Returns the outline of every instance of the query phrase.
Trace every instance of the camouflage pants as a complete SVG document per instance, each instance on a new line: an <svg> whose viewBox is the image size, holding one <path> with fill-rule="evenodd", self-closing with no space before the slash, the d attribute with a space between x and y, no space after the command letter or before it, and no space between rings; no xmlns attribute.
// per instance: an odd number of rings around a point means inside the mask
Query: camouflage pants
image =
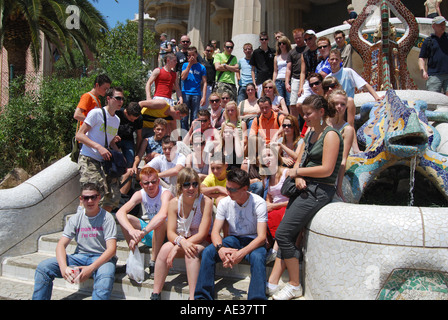
<svg viewBox="0 0 448 320"><path fill-rule="evenodd" d="M216 85L216 92L220 94L224 93L222 92L227 92L232 96L231 98L236 101L237 97L237 89L235 85L227 83L221 82L217 82Z"/></svg>
<svg viewBox="0 0 448 320"><path fill-rule="evenodd" d="M120 182L118 178L111 178L106 175L103 168L102 163L96 160L86 156L80 155L78 161L80 176L80 184L89 183L96 183L102 187L103 191L103 196L100 202L100 207L111 207L116 208L119 204L121 196L119 185Z"/></svg>

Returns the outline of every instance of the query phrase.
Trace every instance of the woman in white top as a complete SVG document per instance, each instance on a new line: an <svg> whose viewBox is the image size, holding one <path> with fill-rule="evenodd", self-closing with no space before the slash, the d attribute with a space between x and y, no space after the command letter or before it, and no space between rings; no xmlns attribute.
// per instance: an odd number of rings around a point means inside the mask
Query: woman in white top
<svg viewBox="0 0 448 320"><path fill-rule="evenodd" d="M239 105L239 114L241 119L246 122L248 131L251 129L252 121L256 117L261 113L260 109L258 105L257 88L255 84L251 83L246 85L246 93L248 98L242 101Z"/></svg>
<svg viewBox="0 0 448 320"><path fill-rule="evenodd" d="M442 16L440 6L440 2L441 4L442 0L428 0L424 2L425 10L425 16L428 18L433 18L437 16Z"/></svg>
<svg viewBox="0 0 448 320"><path fill-rule="evenodd" d="M275 81L276 86L280 96L282 96L285 100L286 105L289 106L290 100L290 92L287 91L285 83L287 64L287 60L289 53L292 49L290 40L287 37L283 36L278 39L277 45L276 55L274 59L274 69L273 78Z"/></svg>
<svg viewBox="0 0 448 320"><path fill-rule="evenodd" d="M189 288L189 298L194 300L194 293L200 268L200 255L203 250L210 242L209 234L212 221L212 209L213 203L209 198L202 195L200 191L200 179L196 171L191 168L185 168L180 171L177 181L177 197L171 200L169 204L168 211L167 234L168 242L164 244L157 258L155 268L154 287L154 291L151 296L151 300L159 300L169 269L173 267L173 260L177 257L185 257L185 261Z"/></svg>
<svg viewBox="0 0 448 320"><path fill-rule="evenodd" d="M282 96L279 95L277 88L273 80L266 80L262 85L262 96L266 96L270 98L272 103L272 110L279 113L286 115L290 114L289 113L285 100Z"/></svg>

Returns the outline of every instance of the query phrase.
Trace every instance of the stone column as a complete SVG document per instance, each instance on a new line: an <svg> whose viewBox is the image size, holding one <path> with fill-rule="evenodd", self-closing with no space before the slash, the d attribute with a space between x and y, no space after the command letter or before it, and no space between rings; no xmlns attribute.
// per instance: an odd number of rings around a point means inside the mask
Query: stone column
<svg viewBox="0 0 448 320"><path fill-rule="evenodd" d="M238 59L244 57L243 49L244 43L252 43L255 50L259 45L259 34L261 31L261 0L235 0L234 3L233 24L232 39L234 41L235 45L233 53Z"/></svg>
<svg viewBox="0 0 448 320"><path fill-rule="evenodd" d="M192 46L197 47L199 56L201 55L205 48L206 44L210 41L209 37L210 23L210 0L191 0L190 5L189 11L188 28L188 35L190 38Z"/></svg>

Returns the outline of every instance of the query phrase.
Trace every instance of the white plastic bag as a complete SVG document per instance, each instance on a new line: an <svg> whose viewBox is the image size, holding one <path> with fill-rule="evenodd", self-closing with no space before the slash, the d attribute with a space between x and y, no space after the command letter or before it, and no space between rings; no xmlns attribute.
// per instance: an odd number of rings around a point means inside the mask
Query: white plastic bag
<svg viewBox="0 0 448 320"><path fill-rule="evenodd" d="M126 272L130 279L135 281L139 284L143 282L145 278L144 265L144 258L143 254L141 254L137 246L134 251L134 252L131 251L127 260Z"/></svg>

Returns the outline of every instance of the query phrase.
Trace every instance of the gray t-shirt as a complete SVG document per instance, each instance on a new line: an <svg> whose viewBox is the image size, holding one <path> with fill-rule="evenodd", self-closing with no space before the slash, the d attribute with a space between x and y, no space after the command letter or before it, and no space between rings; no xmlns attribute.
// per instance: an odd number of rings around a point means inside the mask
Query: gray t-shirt
<svg viewBox="0 0 448 320"><path fill-rule="evenodd" d="M94 217L88 217L85 213L84 208L78 207L77 214L71 217L65 227L63 232L63 236L70 239L75 239L77 246L75 253L90 254L95 254L102 255L106 249L106 243L108 240L117 238L117 229L115 221L112 215L103 209Z"/></svg>

